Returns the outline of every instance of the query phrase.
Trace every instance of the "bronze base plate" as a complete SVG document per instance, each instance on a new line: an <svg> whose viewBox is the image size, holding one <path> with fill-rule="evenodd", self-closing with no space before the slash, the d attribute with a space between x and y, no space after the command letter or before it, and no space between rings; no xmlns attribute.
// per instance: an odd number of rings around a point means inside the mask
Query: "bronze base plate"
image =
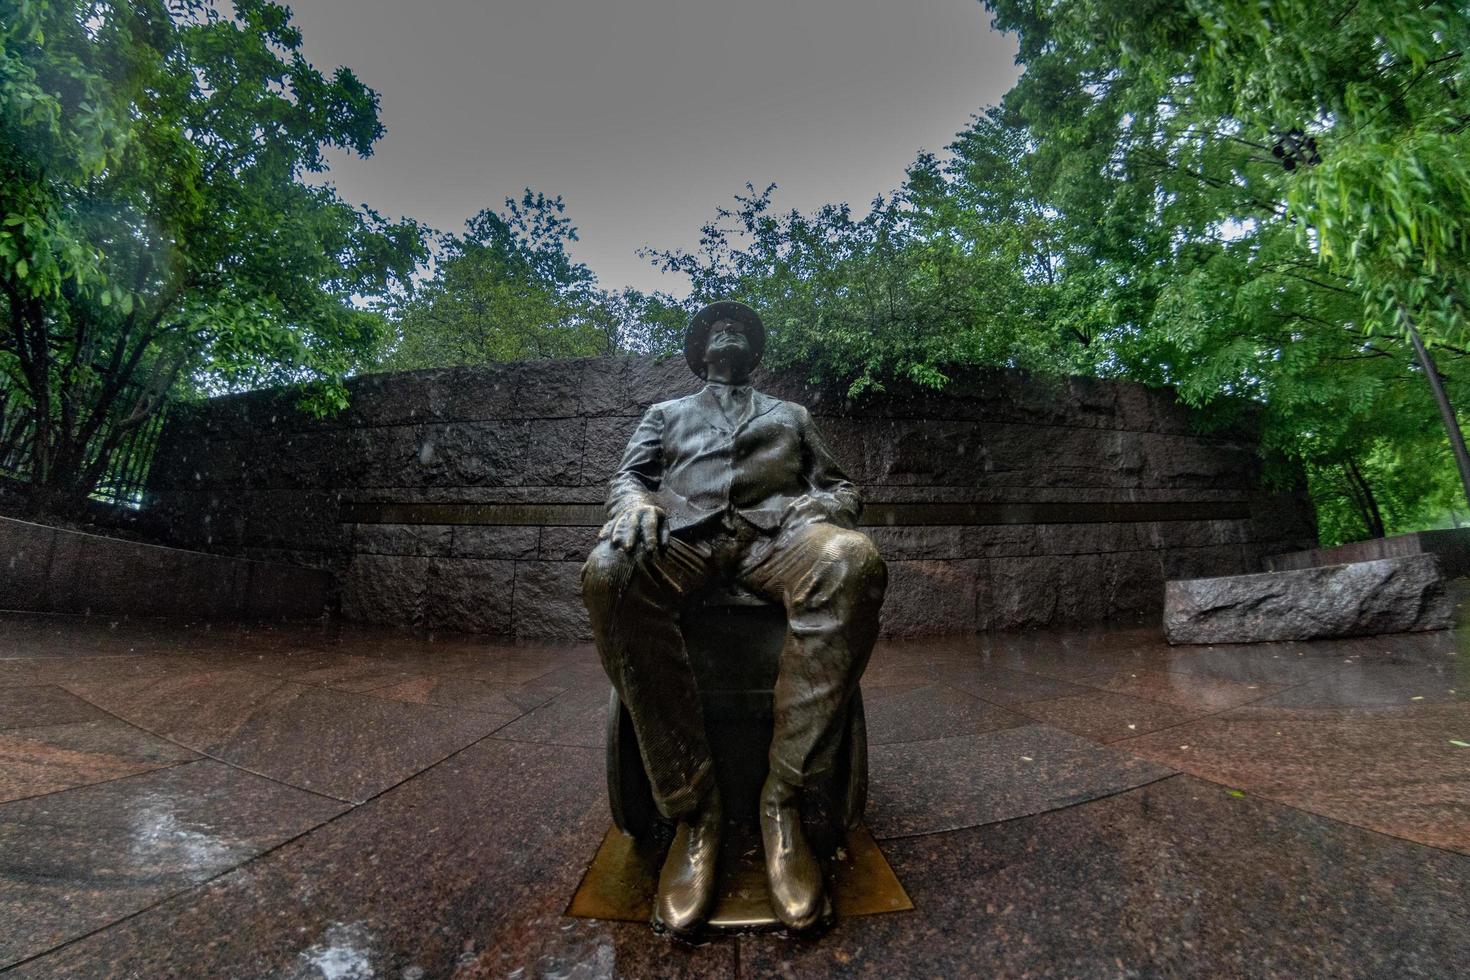
<svg viewBox="0 0 1470 980"><path fill-rule="evenodd" d="M661 842L641 843L611 827L570 903L568 914L576 917L648 922L665 845ZM851 917L914 909L910 900L865 825L850 832L846 846L831 863L827 880L836 917ZM781 927L769 904L761 842L751 827L738 824L727 827L721 860L722 875L721 892L708 925L717 930L754 930Z"/></svg>

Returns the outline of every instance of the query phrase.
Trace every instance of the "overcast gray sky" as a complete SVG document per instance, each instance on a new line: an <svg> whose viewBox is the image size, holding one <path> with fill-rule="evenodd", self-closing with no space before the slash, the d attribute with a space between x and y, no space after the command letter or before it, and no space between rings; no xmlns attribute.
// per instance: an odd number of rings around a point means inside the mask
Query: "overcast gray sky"
<svg viewBox="0 0 1470 980"><path fill-rule="evenodd" d="M989 29L989 14L973 0L291 0L307 56L323 72L344 63L381 94L381 117L387 131L370 159L336 158L331 177L347 200L369 204L390 216L411 215L443 231L461 232L465 218L529 187L564 198L581 238L573 255L590 266L604 285L687 292L683 278L662 275L634 253L641 246L693 248L700 226L749 182L778 184L777 206L806 210L838 200L860 206L897 186L918 149L940 150L980 107L997 102L1016 77L1014 41Z"/></svg>

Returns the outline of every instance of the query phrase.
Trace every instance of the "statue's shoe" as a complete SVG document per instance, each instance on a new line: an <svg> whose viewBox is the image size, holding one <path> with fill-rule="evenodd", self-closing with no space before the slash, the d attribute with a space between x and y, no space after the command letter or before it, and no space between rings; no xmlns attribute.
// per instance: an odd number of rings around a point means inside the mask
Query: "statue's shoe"
<svg viewBox="0 0 1470 980"><path fill-rule="evenodd" d="M704 924L713 908L718 882L718 863L723 827L723 811L717 796L712 798L698 814L689 820L680 822L660 873L652 920L655 929L661 931L666 929L677 936L687 936L695 932Z"/></svg>
<svg viewBox="0 0 1470 980"><path fill-rule="evenodd" d="M796 789L773 776L767 779L760 799L760 818L770 896L773 909L780 921L793 931L809 930L830 916L830 904L826 901L822 868L802 829Z"/></svg>

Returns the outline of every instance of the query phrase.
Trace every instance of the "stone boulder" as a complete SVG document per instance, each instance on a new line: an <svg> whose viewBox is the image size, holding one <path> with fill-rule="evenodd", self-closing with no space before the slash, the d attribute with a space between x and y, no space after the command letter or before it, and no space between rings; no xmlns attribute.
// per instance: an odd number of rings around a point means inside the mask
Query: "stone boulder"
<svg viewBox="0 0 1470 980"><path fill-rule="evenodd" d="M1453 626L1454 603L1446 588L1440 564L1433 554L1237 576L1169 581L1165 589L1164 629L1168 641L1177 644L1232 643L1306 639L1443 629Z"/></svg>

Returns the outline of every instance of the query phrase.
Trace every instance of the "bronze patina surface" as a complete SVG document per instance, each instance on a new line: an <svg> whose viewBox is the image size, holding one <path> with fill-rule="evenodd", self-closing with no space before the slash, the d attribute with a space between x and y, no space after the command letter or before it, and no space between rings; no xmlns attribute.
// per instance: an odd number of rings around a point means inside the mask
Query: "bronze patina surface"
<svg viewBox="0 0 1470 980"><path fill-rule="evenodd" d="M598 650L634 739L623 740L624 721L614 721L613 742L635 742L653 811L674 830L653 894L652 922L680 935L719 923L748 925L764 914L736 859L764 853L765 906L790 930L811 929L833 916L825 866L859 816L866 783L866 758L858 684L876 639L888 572L870 539L855 530L862 510L861 497L823 441L805 407L756 392L747 381L764 345L764 329L754 310L724 301L705 308L690 323L685 342L690 367L709 383L700 393L654 405L639 422L608 490L608 521L582 572L583 592ZM784 609L787 628L775 653L768 740L708 717L701 683L761 656L756 628L748 650L727 643L712 671L708 655L692 661L686 635L692 611L715 593L734 591ZM628 819L630 805L646 786L624 778L616 757L609 774L615 816L624 831L652 831ZM759 789L719 772L738 765L727 748L767 747ZM760 847L729 847L748 830ZM731 896L742 894L741 912L729 912Z"/></svg>
<svg viewBox="0 0 1470 980"><path fill-rule="evenodd" d="M614 828L610 828L570 904L567 914L584 918L647 922L652 911L658 874L664 851L656 839L636 839ZM852 830L843 849L832 859L829 886L835 915L844 918L912 910L912 902L865 825ZM744 831L749 825L733 823L725 841L721 860L724 884L707 923L714 928L735 930L775 928L782 925L771 907L760 840Z"/></svg>

